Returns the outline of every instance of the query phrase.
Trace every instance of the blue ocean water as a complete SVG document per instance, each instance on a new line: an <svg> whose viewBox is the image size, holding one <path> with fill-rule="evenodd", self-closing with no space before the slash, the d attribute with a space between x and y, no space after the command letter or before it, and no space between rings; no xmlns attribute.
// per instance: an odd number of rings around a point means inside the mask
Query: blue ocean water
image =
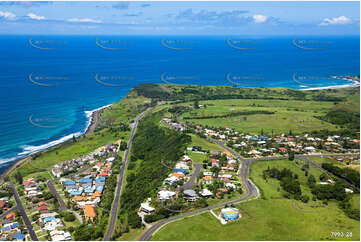
<svg viewBox="0 0 361 242"><path fill-rule="evenodd" d="M257 37L197 36L188 37L182 36L163 37L157 36L0 36L0 135L0 173L17 159L82 133L88 126L90 111L121 99L133 86L142 83L173 83L211 85L228 85L270 87L284 87L297 89L318 88L333 86L354 85L350 81L331 78L331 76L360 75L360 56L359 37L337 37L327 36L319 37L301 36L296 38L290 37Z"/></svg>

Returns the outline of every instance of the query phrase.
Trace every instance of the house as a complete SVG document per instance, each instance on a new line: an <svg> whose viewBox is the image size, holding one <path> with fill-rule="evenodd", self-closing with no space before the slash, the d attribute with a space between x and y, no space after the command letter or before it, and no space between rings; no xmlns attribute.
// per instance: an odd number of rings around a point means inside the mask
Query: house
<svg viewBox="0 0 361 242"><path fill-rule="evenodd" d="M184 199L188 201L196 201L199 197L195 191L190 189L186 189L188 190L184 190L183 195L184 195Z"/></svg>
<svg viewBox="0 0 361 242"><path fill-rule="evenodd" d="M180 168L176 169L178 168L174 169L173 168L173 172L177 173L181 173L185 175L190 173L188 172L190 171L188 171L184 169Z"/></svg>
<svg viewBox="0 0 361 242"><path fill-rule="evenodd" d="M3 209L6 205L8 203L4 202L6 201L0 200L0 209Z"/></svg>
<svg viewBox="0 0 361 242"><path fill-rule="evenodd" d="M170 177L175 177L179 179L184 178L185 175L182 173L175 172L171 174Z"/></svg>
<svg viewBox="0 0 361 242"><path fill-rule="evenodd" d="M212 196L214 194L212 192L205 188L204 190L203 188L200 194L202 197L208 198Z"/></svg>
<svg viewBox="0 0 361 242"><path fill-rule="evenodd" d="M212 177L210 176L204 176L203 179L205 183L206 184L208 184L206 185L212 184Z"/></svg>
<svg viewBox="0 0 361 242"><path fill-rule="evenodd" d="M189 169L189 165L188 167L187 162L183 161L179 162L178 162L175 167L177 169L181 169L185 170Z"/></svg>
<svg viewBox="0 0 361 242"><path fill-rule="evenodd" d="M5 218L11 221L13 221L15 219L16 215L14 212L9 213L8 216L7 214Z"/></svg>
<svg viewBox="0 0 361 242"><path fill-rule="evenodd" d="M46 223L52 221L56 219L55 216L50 216L52 217L47 217L43 219L43 222Z"/></svg>
<svg viewBox="0 0 361 242"><path fill-rule="evenodd" d="M176 194L175 192L164 190L160 191L158 193L158 199L161 200L168 200L174 197Z"/></svg>
<svg viewBox="0 0 361 242"><path fill-rule="evenodd" d="M353 193L353 190L346 188L345 187L345 192L348 193Z"/></svg>
<svg viewBox="0 0 361 242"><path fill-rule="evenodd" d="M155 210L154 208L150 206L148 202L144 202L146 203L141 203L141 205L140 210L146 213L151 213L155 211Z"/></svg>
<svg viewBox="0 0 361 242"><path fill-rule="evenodd" d="M40 214L40 218L43 219L49 217L54 217L58 215L58 213L54 212L50 213L46 213Z"/></svg>
<svg viewBox="0 0 361 242"><path fill-rule="evenodd" d="M308 152L314 152L317 150L312 146L307 146L309 147L305 147L305 150Z"/></svg>
<svg viewBox="0 0 361 242"><path fill-rule="evenodd" d="M62 171L61 168L54 168L51 170L53 175L58 178L62 175Z"/></svg>
<svg viewBox="0 0 361 242"><path fill-rule="evenodd" d="M166 178L164 182L166 183L164 184L171 185L172 185L180 180L180 179L174 176L173 176Z"/></svg>
<svg viewBox="0 0 361 242"><path fill-rule="evenodd" d="M212 166L213 167L217 166L218 168L219 166L219 164L217 159L212 158L211 160Z"/></svg>
<svg viewBox="0 0 361 242"><path fill-rule="evenodd" d="M46 206L40 206L39 208L38 206L38 211L41 213L48 213L48 207Z"/></svg>
<svg viewBox="0 0 361 242"><path fill-rule="evenodd" d="M94 206L92 205L85 205L84 208L84 214L87 220L88 219L93 220L96 216L96 211Z"/></svg>
<svg viewBox="0 0 361 242"><path fill-rule="evenodd" d="M236 189L236 185L235 185L231 183L227 183L224 185L228 188L232 188L234 191Z"/></svg>
<svg viewBox="0 0 361 242"><path fill-rule="evenodd" d="M58 218L54 218L56 219L47 222L43 228L45 230L52 231L56 229L58 227L62 227L63 225L60 219Z"/></svg>
<svg viewBox="0 0 361 242"><path fill-rule="evenodd" d="M18 241L24 241L25 239L25 235L21 233L17 233L13 236L13 240Z"/></svg>
<svg viewBox="0 0 361 242"><path fill-rule="evenodd" d="M71 234L68 232L67 232L56 230L50 232L50 235L52 239L52 241L67 241L72 240Z"/></svg>

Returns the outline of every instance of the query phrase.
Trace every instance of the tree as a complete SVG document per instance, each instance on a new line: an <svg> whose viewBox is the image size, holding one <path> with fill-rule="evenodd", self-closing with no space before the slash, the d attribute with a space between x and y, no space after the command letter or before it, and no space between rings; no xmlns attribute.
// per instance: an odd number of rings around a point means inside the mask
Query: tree
<svg viewBox="0 0 361 242"><path fill-rule="evenodd" d="M22 184L23 180L21 173L18 171L17 171L14 176L15 178L19 184Z"/></svg>
<svg viewBox="0 0 361 242"><path fill-rule="evenodd" d="M199 102L200 101L196 100L194 102L194 107L195 109L199 109Z"/></svg>
<svg viewBox="0 0 361 242"><path fill-rule="evenodd" d="M288 154L288 159L291 161L293 161L295 158L294 152L293 151L289 151Z"/></svg>
<svg viewBox="0 0 361 242"><path fill-rule="evenodd" d="M302 195L301 197L301 201L304 203L308 203L309 199L310 198L306 195Z"/></svg>
<svg viewBox="0 0 361 242"><path fill-rule="evenodd" d="M311 174L308 178L307 183L310 188L314 187L315 183L316 185L316 180L314 176Z"/></svg>

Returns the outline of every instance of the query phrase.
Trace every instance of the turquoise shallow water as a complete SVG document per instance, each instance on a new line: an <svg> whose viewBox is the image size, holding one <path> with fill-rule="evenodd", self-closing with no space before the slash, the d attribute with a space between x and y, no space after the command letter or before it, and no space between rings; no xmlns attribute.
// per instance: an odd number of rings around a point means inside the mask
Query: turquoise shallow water
<svg viewBox="0 0 361 242"><path fill-rule="evenodd" d="M359 37L296 37L246 37L195 36L189 37L176 36L170 37L107 36L0 36L0 94L0 173L17 159L82 133L88 125L90 111L121 99L134 85L147 82L211 85L229 85L271 87L285 87L297 89L318 88L332 86L353 85L350 81L333 79L331 75L358 75L360 63Z"/></svg>

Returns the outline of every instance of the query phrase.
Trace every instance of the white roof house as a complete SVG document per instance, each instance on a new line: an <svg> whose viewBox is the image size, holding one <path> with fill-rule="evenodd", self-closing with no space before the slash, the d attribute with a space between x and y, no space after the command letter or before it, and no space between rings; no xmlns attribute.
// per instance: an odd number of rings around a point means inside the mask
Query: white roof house
<svg viewBox="0 0 361 242"><path fill-rule="evenodd" d="M148 202L144 202L146 203L141 203L141 205L140 210L145 212L147 213L151 213L155 211L155 210L154 208L150 206Z"/></svg>
<svg viewBox="0 0 361 242"><path fill-rule="evenodd" d="M345 187L345 192L348 193L353 193L353 190L346 188Z"/></svg>
<svg viewBox="0 0 361 242"><path fill-rule="evenodd" d="M161 200L168 200L173 197L174 197L176 193L171 191L163 190L161 191L159 191L158 194L158 198Z"/></svg>
<svg viewBox="0 0 361 242"><path fill-rule="evenodd" d="M227 183L224 185L228 188L231 188L236 189L236 185L235 185L231 183Z"/></svg>
<svg viewBox="0 0 361 242"><path fill-rule="evenodd" d="M43 229L46 230L47 230L51 231L56 230L57 227L62 227L63 225L60 219L59 218L55 218L57 219L50 221L46 223Z"/></svg>
<svg viewBox="0 0 361 242"><path fill-rule="evenodd" d="M172 176L167 178L166 178L164 182L166 184L171 185L177 182L178 181L180 180L176 177Z"/></svg>
<svg viewBox="0 0 361 242"><path fill-rule="evenodd" d="M209 197L213 195L213 193L207 189L205 188L204 190L203 188L200 194L202 197Z"/></svg>
<svg viewBox="0 0 361 242"><path fill-rule="evenodd" d="M312 146L307 146L309 147L305 147L305 150L309 152L314 152L315 150L316 149Z"/></svg>

